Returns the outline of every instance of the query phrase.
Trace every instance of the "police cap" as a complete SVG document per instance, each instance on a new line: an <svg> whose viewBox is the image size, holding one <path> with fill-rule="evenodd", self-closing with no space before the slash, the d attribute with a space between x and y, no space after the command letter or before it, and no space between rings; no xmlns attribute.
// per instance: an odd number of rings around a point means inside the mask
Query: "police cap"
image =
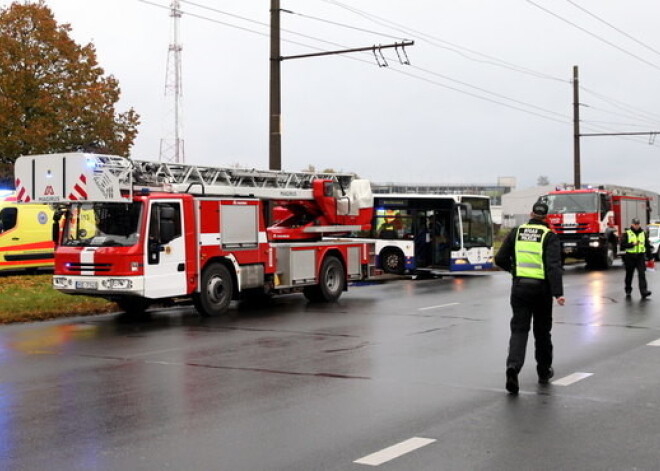
<svg viewBox="0 0 660 471"><path fill-rule="evenodd" d="M544 203L540 202L538 202L533 205L532 212L536 215L545 217L548 213L548 205Z"/></svg>
<svg viewBox="0 0 660 471"><path fill-rule="evenodd" d="M631 222L633 224L640 224L640 220L637 218L633 218Z"/></svg>

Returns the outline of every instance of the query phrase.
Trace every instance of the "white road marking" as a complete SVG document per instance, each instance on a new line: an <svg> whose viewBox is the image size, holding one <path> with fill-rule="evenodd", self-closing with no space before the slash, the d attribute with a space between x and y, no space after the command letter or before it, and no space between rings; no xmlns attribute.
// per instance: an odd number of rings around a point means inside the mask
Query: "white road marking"
<svg viewBox="0 0 660 471"><path fill-rule="evenodd" d="M426 310L437 309L447 307L455 305L457 305L460 303L447 303L449 304L445 304L433 306L431 306L417 309L420 311L424 311Z"/></svg>
<svg viewBox="0 0 660 471"><path fill-rule="evenodd" d="M653 341L647 344L649 346L660 346L660 339Z"/></svg>
<svg viewBox="0 0 660 471"><path fill-rule="evenodd" d="M412 438L404 441L354 461L354 463L373 466L378 466L386 462L390 461L403 455L430 444L436 441L436 439L432 439L417 437Z"/></svg>
<svg viewBox="0 0 660 471"><path fill-rule="evenodd" d="M586 378L593 375L593 373L577 372L557 380L551 382L554 385L563 386L567 386L577 382Z"/></svg>

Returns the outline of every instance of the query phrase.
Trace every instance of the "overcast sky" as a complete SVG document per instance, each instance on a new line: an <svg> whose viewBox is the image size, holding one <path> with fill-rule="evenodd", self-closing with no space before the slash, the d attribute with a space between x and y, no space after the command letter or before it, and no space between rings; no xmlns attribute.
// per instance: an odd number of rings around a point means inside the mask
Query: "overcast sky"
<svg viewBox="0 0 660 471"><path fill-rule="evenodd" d="M660 2L654 0L281 0L282 18L283 56L383 44L409 39L416 45L405 49L411 65L401 65L394 50L382 50L389 67L379 67L372 52L282 62L283 169L301 170L311 166L353 172L377 182L496 184L498 177L516 177L519 189L535 185L539 176L547 176L551 183L573 182L572 68L579 65L582 132L660 132ZM268 29L270 0L181 0L181 28L185 157L187 163L268 168ZM169 135L164 80L172 22L168 10L137 0L46 0L59 22L71 24L76 42L94 42L102 68L119 79L122 91L120 112L132 106L141 116L140 132L133 150L133 158L158 160L160 138ZM637 186L660 192L660 139L651 146L648 136L636 137L582 137L582 181ZM166 8L170 0L149 0Z"/></svg>

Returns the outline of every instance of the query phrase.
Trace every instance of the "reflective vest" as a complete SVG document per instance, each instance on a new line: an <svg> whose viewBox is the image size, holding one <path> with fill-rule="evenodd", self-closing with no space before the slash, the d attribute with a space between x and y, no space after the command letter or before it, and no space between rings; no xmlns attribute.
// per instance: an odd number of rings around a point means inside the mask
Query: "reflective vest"
<svg viewBox="0 0 660 471"><path fill-rule="evenodd" d="M646 253L645 235L645 231L641 231L638 235L630 229L626 230L627 235L628 243L634 244L635 242L639 242L639 244L632 247L626 249L626 253L636 254L637 253Z"/></svg>
<svg viewBox="0 0 660 471"><path fill-rule="evenodd" d="M515 273L517 277L531 278L536 279L545 279L545 269L543 261L543 244L546 237L551 231L549 228L543 225L531 224L523 224L518 228L515 243L515 254L516 268Z"/></svg>

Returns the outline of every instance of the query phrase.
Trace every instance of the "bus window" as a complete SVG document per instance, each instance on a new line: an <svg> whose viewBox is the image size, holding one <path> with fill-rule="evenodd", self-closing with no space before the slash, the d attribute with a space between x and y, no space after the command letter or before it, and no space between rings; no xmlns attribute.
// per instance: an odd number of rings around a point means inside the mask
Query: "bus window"
<svg viewBox="0 0 660 471"><path fill-rule="evenodd" d="M401 239L414 237L412 217L405 210L380 209L376 209L376 237L380 239Z"/></svg>

